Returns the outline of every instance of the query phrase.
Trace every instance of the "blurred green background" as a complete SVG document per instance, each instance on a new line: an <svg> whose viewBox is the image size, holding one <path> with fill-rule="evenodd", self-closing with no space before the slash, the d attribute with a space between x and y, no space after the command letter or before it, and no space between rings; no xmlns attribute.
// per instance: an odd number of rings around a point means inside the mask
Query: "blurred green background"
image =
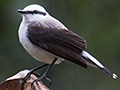
<svg viewBox="0 0 120 90"><path fill-rule="evenodd" d="M119 77L120 75L120 0L23 0L0 0L0 82L13 75L21 70L34 68L35 67L43 63L39 62L35 60L25 51L21 45L18 40L18 28L22 18L20 14L18 12L17 14L17 9L22 9L26 6L34 3L39 4L45 7L48 12L53 16L59 20L64 24L71 30L86 39L88 45L87 47L87 51L89 52L98 59L107 67L111 70L115 72ZM120 90L120 79L115 80L110 77L105 73L98 69L90 67L87 68L89 69L85 69L79 66L67 61L66 61L59 65L55 65L49 73L48 72L48 77L52 79L53 83L52 82L51 90ZM45 70L46 68L44 68L38 71L41 75Z"/></svg>

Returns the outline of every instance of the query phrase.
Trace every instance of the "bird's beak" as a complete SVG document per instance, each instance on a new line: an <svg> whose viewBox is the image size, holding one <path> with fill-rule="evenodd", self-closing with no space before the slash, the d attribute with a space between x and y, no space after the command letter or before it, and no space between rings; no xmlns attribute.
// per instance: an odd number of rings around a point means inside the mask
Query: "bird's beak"
<svg viewBox="0 0 120 90"><path fill-rule="evenodd" d="M19 9L16 11L22 14L26 13L25 12L25 11Z"/></svg>

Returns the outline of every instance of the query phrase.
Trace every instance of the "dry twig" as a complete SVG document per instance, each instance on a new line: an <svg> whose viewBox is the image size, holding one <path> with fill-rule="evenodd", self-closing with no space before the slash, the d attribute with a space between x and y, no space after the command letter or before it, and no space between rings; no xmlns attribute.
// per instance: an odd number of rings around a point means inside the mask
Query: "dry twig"
<svg viewBox="0 0 120 90"><path fill-rule="evenodd" d="M39 80L38 84L34 83L33 84L31 88L31 83L38 78L36 76L32 74L24 84L23 83L23 79L27 74L29 71L30 70L23 70L25 71L21 71L15 75L9 78L5 81L1 83L0 84L0 90L51 90L49 89L40 81Z"/></svg>

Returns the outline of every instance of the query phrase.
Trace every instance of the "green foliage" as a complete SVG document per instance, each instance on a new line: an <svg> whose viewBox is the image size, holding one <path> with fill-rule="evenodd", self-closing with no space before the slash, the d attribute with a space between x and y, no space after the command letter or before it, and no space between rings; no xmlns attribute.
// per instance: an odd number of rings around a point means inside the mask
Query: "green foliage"
<svg viewBox="0 0 120 90"><path fill-rule="evenodd" d="M120 1L118 0L23 0L12 0L14 1L8 0L0 0L0 81L2 81L21 70L26 69L30 69L41 64L41 63L33 59L23 48L19 43L17 34L19 25L21 21L21 16L17 13L17 9L22 9L26 6L30 4L35 3L39 4L45 7L50 14L55 17L61 21L71 30L86 39L88 45L88 49L87 49L92 55L96 57L107 67L113 71L119 76L120 76L120 55L120 20ZM57 66L57 65L52 68L48 75L52 80L53 82L51 89L52 90L119 90L119 85L120 83L119 78L116 80L114 80L106 74L102 72L102 71L95 68L88 67L88 69L87 70L80 67L67 61L65 61L65 62ZM43 69L39 72L43 71L42 72L46 69Z"/></svg>

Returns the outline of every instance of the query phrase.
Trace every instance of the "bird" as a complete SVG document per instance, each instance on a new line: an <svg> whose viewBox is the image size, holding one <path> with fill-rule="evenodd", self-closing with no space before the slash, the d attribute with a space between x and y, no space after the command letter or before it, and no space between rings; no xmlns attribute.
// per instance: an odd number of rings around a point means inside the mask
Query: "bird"
<svg viewBox="0 0 120 90"><path fill-rule="evenodd" d="M90 54L86 51L87 47L86 40L80 36L76 34L72 31L70 30L58 20L49 14L43 6L36 4L32 4L27 6L23 9L24 10L18 9L17 11L22 14L22 21L21 23L18 31L19 39L20 42L24 48L31 56L37 60L42 62L46 64L44 66L50 65L49 66L49 67L46 71L41 79L38 80L40 80L45 77L47 73L51 68L53 65L58 64L65 60L67 60L79 65L85 68L87 68L88 65L91 66L98 68L104 71L113 78L116 79L118 76L114 73L112 72L106 67L102 64L95 58ZM35 69L30 72L37 70ZM28 77L30 74L27 76ZM46 79L48 79L47 77Z"/></svg>

